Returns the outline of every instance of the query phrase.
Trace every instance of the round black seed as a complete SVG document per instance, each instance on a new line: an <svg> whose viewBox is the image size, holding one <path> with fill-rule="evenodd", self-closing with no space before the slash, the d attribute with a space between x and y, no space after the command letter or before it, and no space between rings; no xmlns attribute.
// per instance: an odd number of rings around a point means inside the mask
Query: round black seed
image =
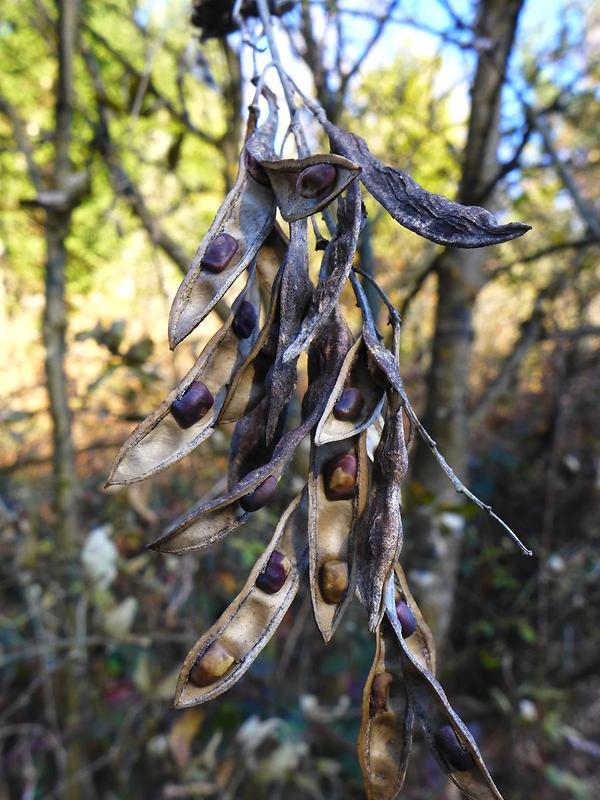
<svg viewBox="0 0 600 800"><path fill-rule="evenodd" d="M343 390L333 409L333 414L336 419L344 421L353 421L359 418L364 405L364 398L360 390L356 388L349 387Z"/></svg>
<svg viewBox="0 0 600 800"><path fill-rule="evenodd" d="M241 339L245 339L249 337L255 329L257 318L257 314L253 305L249 302L243 300L235 316L232 324L232 328L237 337Z"/></svg>
<svg viewBox="0 0 600 800"><path fill-rule="evenodd" d="M263 186L269 187L271 184L267 173L263 166L259 164L257 160L246 150L245 153L245 162L247 170L251 177Z"/></svg>
<svg viewBox="0 0 600 800"><path fill-rule="evenodd" d="M326 463L323 471L324 477L324 489L326 497L331 501L351 499L356 493L357 459L351 452L337 456Z"/></svg>
<svg viewBox="0 0 600 800"><path fill-rule="evenodd" d="M221 233L209 244L201 260L201 266L211 272L219 273L225 269L238 249L239 243L234 237L227 233Z"/></svg>
<svg viewBox="0 0 600 800"><path fill-rule="evenodd" d="M473 767L473 760L471 754L465 749L461 745L451 725L446 723L438 729L434 735L434 741L443 758L452 770L461 771L467 771Z"/></svg>
<svg viewBox="0 0 600 800"><path fill-rule="evenodd" d="M398 618L401 624L403 638L406 639L410 637L416 630L417 626L417 621L413 612L405 601L399 600L396 606L396 610Z"/></svg>
<svg viewBox="0 0 600 800"><path fill-rule="evenodd" d="M244 511L251 512L258 510L268 503L275 495L277 491L277 481L273 476L269 476L252 492L240 499L240 505Z"/></svg>
<svg viewBox="0 0 600 800"><path fill-rule="evenodd" d="M307 199L316 199L330 190L336 179L336 168L330 164L315 164L303 170L298 176L296 183L296 190L299 195Z"/></svg>
<svg viewBox="0 0 600 800"><path fill-rule="evenodd" d="M214 404L214 398L212 394L202 381L197 380L192 382L184 394L173 402L170 410L172 415L180 427L185 429L190 427L200 420L211 409Z"/></svg>

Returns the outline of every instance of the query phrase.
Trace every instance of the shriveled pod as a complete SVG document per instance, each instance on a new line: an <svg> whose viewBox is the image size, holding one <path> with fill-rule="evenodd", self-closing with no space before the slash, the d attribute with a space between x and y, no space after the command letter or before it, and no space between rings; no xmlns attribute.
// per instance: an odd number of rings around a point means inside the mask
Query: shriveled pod
<svg viewBox="0 0 600 800"><path fill-rule="evenodd" d="M315 289L298 335L283 354L283 361L291 361L297 358L310 344L316 333L333 312L336 307L351 269L363 220L363 209L359 185L356 181L350 185L344 197L339 199L336 232L325 248L320 273L323 277Z"/></svg>
<svg viewBox="0 0 600 800"><path fill-rule="evenodd" d="M368 615L370 631L376 629L383 613L383 588L398 559L402 543L403 533L400 509L401 498L400 491L408 466L408 458L405 444L401 398L391 388L388 392L388 404L384 429L375 453L373 465L373 485L367 505L357 525L357 591Z"/></svg>
<svg viewBox="0 0 600 800"><path fill-rule="evenodd" d="M351 439L311 448L311 459L308 486L308 525L310 585L315 620L326 642L330 641L347 605L351 602L355 585L355 543L354 530L356 522L365 504L368 491L368 469L366 451L366 433Z"/></svg>
<svg viewBox="0 0 600 800"><path fill-rule="evenodd" d="M207 315L236 279L253 261L260 247L272 229L275 219L275 198L270 185L266 186L257 181L249 174L245 158L242 152L236 182L221 206L207 234L199 246L188 272L178 290L170 311L169 324L169 341L171 349L178 345ZM273 97L269 97L269 115L263 126L249 135L249 141L254 139L272 144L276 133L278 121L277 106ZM253 129L254 112L251 108L249 130Z"/></svg>
<svg viewBox="0 0 600 800"><path fill-rule="evenodd" d="M335 154L312 155L306 158L280 160L264 159L259 162L266 171L276 196L279 209L284 220L291 222L311 216L324 208L343 192L360 173L360 168L351 160ZM254 154L253 143L249 142L247 149Z"/></svg>
<svg viewBox="0 0 600 800"><path fill-rule="evenodd" d="M273 286L282 264L286 257L289 244L289 239L278 223L275 223L258 252L256 260L256 268L260 289L270 298ZM270 305L265 302L265 306Z"/></svg>
<svg viewBox="0 0 600 800"><path fill-rule="evenodd" d="M403 226L430 240L443 245L465 248L480 247L499 243L521 236L531 227L521 223L500 224L491 213L477 206L465 206L424 190L412 177L397 169L384 165L371 154L365 141L355 134L342 130L323 117L321 121L331 141L332 149L359 164L362 168L361 180L370 194Z"/></svg>
<svg viewBox="0 0 600 800"><path fill-rule="evenodd" d="M311 431L322 414L327 399L333 388L337 374L351 344L351 335L337 308L309 350L308 359L309 387L302 402L303 420L298 427L286 433L275 445L272 456L269 461L241 477L225 494L211 500L198 503L184 515L177 520L150 547L165 552L181 553L203 548L227 535L239 525L245 511L254 510L257 502L265 504L275 496L277 483L301 442Z"/></svg>
<svg viewBox="0 0 600 800"><path fill-rule="evenodd" d="M288 346L296 337L300 328L306 307L311 297L313 286L308 274L308 256L307 223L304 219L290 224L290 241L280 280L279 324L277 348L270 375L268 389L270 396L266 433L267 441L271 441L275 433L281 414L295 391L297 380L297 359L283 363L283 355Z"/></svg>
<svg viewBox="0 0 600 800"><path fill-rule="evenodd" d="M432 633L419 608L409 588L407 578L399 561L394 568L396 593L396 609L399 619L402 625L400 617L404 607L408 607L415 620L414 632L408 636L403 624L403 637L406 645L417 661L435 676L436 672L436 648Z"/></svg>
<svg viewBox="0 0 600 800"><path fill-rule="evenodd" d="M255 408L267 392L268 374L276 355L279 335L280 301L281 278L283 273L280 269L273 284L269 308L263 326L246 358L238 366L232 377L218 417L218 422L223 423L237 421Z"/></svg>
<svg viewBox="0 0 600 800"><path fill-rule="evenodd" d="M368 800L396 800L403 785L412 741L414 714L409 704L402 672L400 647L390 626L384 624L376 630L376 650L374 660L363 690L361 723L358 740L358 755L367 793Z"/></svg>
<svg viewBox="0 0 600 800"><path fill-rule="evenodd" d="M229 317L204 348L192 368L162 404L135 428L116 455L106 486L136 483L167 468L181 459L211 435L219 412L225 398L227 387L236 368L243 360L256 335L255 330L241 329L239 322L241 316L258 318L260 307L255 271L252 267L247 285L234 303Z"/></svg>
<svg viewBox="0 0 600 800"><path fill-rule="evenodd" d="M344 361L334 388L315 433L315 444L321 445L353 436L372 426L380 413L385 399L385 392L373 381L368 368L368 355L360 335Z"/></svg>
<svg viewBox="0 0 600 800"><path fill-rule="evenodd" d="M174 704L176 708L184 708L211 700L227 690L240 679L272 637L296 594L305 556L306 509L304 494L297 497L285 511L269 544L253 568L243 589L214 625L199 639L186 656L177 685Z"/></svg>
<svg viewBox="0 0 600 800"><path fill-rule="evenodd" d="M393 577L387 581L386 596L386 615L396 634L401 648L402 668L410 703L421 725L425 739L434 757L442 769L470 800L503 800L486 767L476 743L466 726L451 706L441 686L432 674L415 656L404 639L396 611L396 600Z"/></svg>

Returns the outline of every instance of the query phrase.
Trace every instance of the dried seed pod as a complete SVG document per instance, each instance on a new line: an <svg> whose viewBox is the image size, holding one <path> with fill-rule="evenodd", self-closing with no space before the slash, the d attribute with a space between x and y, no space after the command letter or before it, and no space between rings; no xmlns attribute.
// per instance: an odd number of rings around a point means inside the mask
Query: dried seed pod
<svg viewBox="0 0 600 800"><path fill-rule="evenodd" d="M335 234L325 249L321 271L326 277L317 286L297 337L289 346L283 356L283 362L296 359L310 343L318 330L328 318L336 306L351 269L363 220L363 214L359 183L351 184L344 198L338 201L338 222Z"/></svg>
<svg viewBox="0 0 600 800"><path fill-rule="evenodd" d="M322 123L329 137L334 150L358 163L362 167L361 180L369 192L401 225L428 239L442 245L465 248L480 247L499 243L521 236L531 227L520 223L500 224L491 213L480 207L462 205L446 198L426 191L408 175L399 170L384 165L371 154L365 141L355 134L342 130L323 118Z"/></svg>
<svg viewBox="0 0 600 800"><path fill-rule="evenodd" d="M256 580L256 587L269 594L273 594L279 592L283 586L292 567L290 560L280 551L274 550L271 555L264 569L258 576Z"/></svg>
<svg viewBox="0 0 600 800"><path fill-rule="evenodd" d="M403 626L402 632L405 644L416 660L432 674L436 675L436 648L432 633L410 591L406 577L399 561L394 568L397 597L396 602L396 610L399 602L404 602L409 606L417 624L416 630L410 637L406 637Z"/></svg>
<svg viewBox="0 0 600 800"><path fill-rule="evenodd" d="M461 746L458 738L450 724L444 724L434 732L434 741L439 752L453 771L469 771L474 765L473 758L469 752Z"/></svg>
<svg viewBox="0 0 600 800"><path fill-rule="evenodd" d="M242 154L235 185L225 199L210 228L198 249L187 274L178 290L171 309L169 320L169 342L172 349L180 343L207 315L236 279L253 261L260 247L273 227L275 216L275 198L271 189L262 185L250 177ZM269 116L263 125L251 134L248 141L264 142L271 147L277 128L278 114L274 98L269 97ZM253 127L252 111L248 129Z"/></svg>
<svg viewBox="0 0 600 800"><path fill-rule="evenodd" d="M184 708L208 701L221 694L239 680L266 645L277 628L297 592L300 572L305 558L306 505L305 494L296 498L283 514L272 539L262 556L257 561L243 589L214 625L208 630L192 648L186 657L179 677L174 704L176 708ZM285 559L287 571L283 583L276 592L265 591L257 585L276 551ZM208 662L209 670L201 667Z"/></svg>
<svg viewBox="0 0 600 800"><path fill-rule="evenodd" d="M237 422L231 441L228 474L228 489L230 490L244 477L262 465L270 461L275 446L283 434L284 425L282 423L273 440L267 444L266 439L266 422L268 411L269 398L267 395L252 411ZM285 415L282 415L281 422L285 423Z"/></svg>
<svg viewBox="0 0 600 800"><path fill-rule="evenodd" d="M253 340L240 341L232 329L237 310L245 302L258 310L259 299L257 293L255 272L252 267L246 287L234 302L231 313L223 325L205 346L193 367L159 407L134 429L117 454L107 481L107 486L135 483L171 466L190 452L211 435L219 412L224 401L228 384L236 368L243 360Z"/></svg>
<svg viewBox="0 0 600 800"><path fill-rule="evenodd" d="M362 715L358 741L358 755L367 793L368 800L396 800L404 781L412 739L414 715L409 705L402 672L399 646L389 626L383 626L376 631L376 650L374 660L363 690Z"/></svg>
<svg viewBox="0 0 600 800"><path fill-rule="evenodd" d="M295 391L297 380L297 359L283 362L283 353L298 334L306 306L310 299L313 287L308 275L308 248L306 219L290 224L290 241L286 260L282 268L280 287L279 332L277 343L277 350L268 384L271 398L266 429L267 442L271 440L277 427L280 416Z"/></svg>
<svg viewBox="0 0 600 800"><path fill-rule="evenodd" d="M275 280L287 255L287 251L289 244L289 239L278 224L276 222L264 242L257 255L257 272L261 289L270 297Z"/></svg>
<svg viewBox="0 0 600 800"><path fill-rule="evenodd" d="M368 366L368 354L360 336L347 355L322 417L318 424L315 434L315 442L320 445L350 437L370 427L381 411L385 397L385 392L376 386L370 376Z"/></svg>
<svg viewBox="0 0 600 800"><path fill-rule="evenodd" d="M451 706L441 686L428 669L421 664L409 647L410 640L404 641L400 624L396 616L394 582L391 578L386 585L386 616L393 628L401 649L402 672L405 681L410 704L421 724L424 736L433 755L442 769L466 796L472 800L502 800L502 796L495 785L484 763L478 748L470 732ZM472 767L466 771L466 755L459 769L449 761L447 742L441 743L440 737L436 740L436 734L446 725L450 725L461 749L467 751L472 759ZM453 754L458 759L458 751Z"/></svg>
<svg viewBox="0 0 600 800"><path fill-rule="evenodd" d="M275 445L271 459L243 476L227 493L216 498L198 503L184 515L176 521L150 547L164 552L181 553L203 548L229 534L241 524L242 512L237 501L251 492L269 476L279 479L300 443L311 431L322 414L327 399L333 387L337 374L351 343L350 334L341 315L337 311L327 322L309 351L308 363L309 387L303 401L303 421L301 425L285 434Z"/></svg>
<svg viewBox="0 0 600 800"><path fill-rule="evenodd" d="M317 447L313 444L311 448L311 460L308 487L309 514L308 518L309 562L311 594L315 619L325 641L330 641L341 618L354 593L354 525L363 507L368 488L368 473L365 441L366 433L352 439ZM336 494L334 500L327 485L341 462L345 472L349 461L353 473L351 492L342 500Z"/></svg>
<svg viewBox="0 0 600 800"><path fill-rule="evenodd" d="M404 437L402 406L399 396L390 389L388 393L388 406L384 430L374 458L372 488L366 508L357 525L357 591L368 613L370 631L375 631L383 613L383 587L398 558L402 544L402 526L400 510L400 488L408 467L408 459Z"/></svg>
<svg viewBox="0 0 600 800"><path fill-rule="evenodd" d="M309 217L327 206L351 184L361 171L356 164L350 160L334 154L323 154L301 159L276 160L272 157L258 160L265 169L277 199L277 204L284 220L291 222ZM259 154L251 141L247 149L254 155Z"/></svg>
<svg viewBox="0 0 600 800"><path fill-rule="evenodd" d="M260 402L267 392L266 376L275 356L279 334L280 298L282 271L280 270L273 285L270 304L266 320L244 361L240 364L232 377L218 417L219 423L236 421L252 411Z"/></svg>
<svg viewBox="0 0 600 800"><path fill-rule="evenodd" d="M243 510L247 512L253 512L261 508L270 502L275 496L277 492L277 480L274 476L269 476L255 489L250 493L244 496L240 500L240 504Z"/></svg>

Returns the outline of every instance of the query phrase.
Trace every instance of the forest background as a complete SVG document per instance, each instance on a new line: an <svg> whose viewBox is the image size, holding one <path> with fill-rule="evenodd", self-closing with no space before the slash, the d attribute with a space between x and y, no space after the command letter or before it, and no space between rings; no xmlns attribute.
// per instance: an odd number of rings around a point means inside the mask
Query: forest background
<svg viewBox="0 0 600 800"><path fill-rule="evenodd" d="M163 556L143 549L167 523L223 479L231 430L223 427L187 459L143 485L113 494L102 490L112 458L133 425L154 409L187 369L219 321L218 314L171 354L166 343L167 315L177 287L235 174L252 66L237 33L200 42L188 2L152 0L7 0L0 16L0 420L0 798L27 798L362 798L355 748L361 687L372 658L372 642L357 604L326 649L312 620L309 593L302 590L274 640L234 690L205 706L180 712L169 709L181 659L240 587L299 481L292 472L280 504L257 513L248 527L199 556ZM360 249L360 267L374 272L403 315L402 365L408 392L448 460L527 542L536 555L525 559L490 520L463 504L423 450L416 450L405 498L405 565L442 649L441 672L448 693L478 739L498 785L511 800L594 800L600 784L600 562L597 346L600 322L598 255L600 240L600 3L587 0L372 0L301 0L277 20L277 40L306 91L318 97L331 119L364 136L378 157L411 173L423 186L534 226L521 240L480 251L444 251L400 227L372 205ZM405 798L456 798L417 738L404 792ZM349 295L344 304L350 321L358 316Z"/></svg>

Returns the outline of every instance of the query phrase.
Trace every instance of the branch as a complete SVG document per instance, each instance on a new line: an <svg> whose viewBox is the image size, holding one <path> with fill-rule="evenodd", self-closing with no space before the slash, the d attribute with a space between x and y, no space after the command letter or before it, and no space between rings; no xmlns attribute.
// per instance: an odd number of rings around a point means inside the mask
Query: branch
<svg viewBox="0 0 600 800"><path fill-rule="evenodd" d="M373 48L379 40L383 32L393 13L399 4L399 0L390 0L386 9L382 16L378 19L374 30L371 37L365 46L362 53L357 59L350 69L345 73L340 72L340 94L344 96L348 85L351 79L356 75L365 59L366 59Z"/></svg>
<svg viewBox="0 0 600 800"><path fill-rule="evenodd" d="M43 191L43 183L41 173L34 159L32 146L26 134L24 125L19 115L16 110L3 94L0 91L0 110L8 119L12 127L15 141L17 148L23 155L26 161L28 175L37 192Z"/></svg>

